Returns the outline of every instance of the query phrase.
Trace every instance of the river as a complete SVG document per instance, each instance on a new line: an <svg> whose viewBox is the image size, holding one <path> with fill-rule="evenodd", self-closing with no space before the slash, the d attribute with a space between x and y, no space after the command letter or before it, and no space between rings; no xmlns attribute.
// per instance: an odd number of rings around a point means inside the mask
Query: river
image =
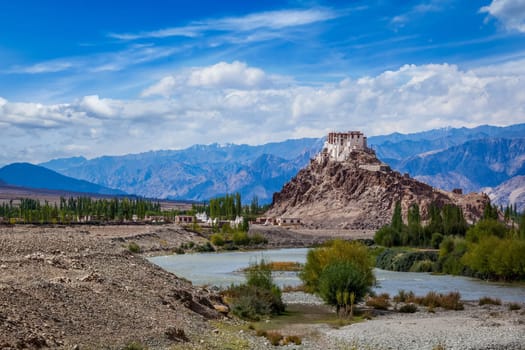
<svg viewBox="0 0 525 350"><path fill-rule="evenodd" d="M304 263L308 249L304 248L293 248L246 252L240 251L213 253L202 253L161 256L149 258L150 261L165 269L189 280L196 285L213 285L221 287L226 287L233 283L238 284L244 282L244 274L239 270L262 259L269 261L288 261ZM424 295L430 291L445 293L452 291L459 291L465 300L476 300L484 296L497 297L504 301L515 302L525 302L525 289L522 285L518 285L489 282L461 276L435 275L424 273L398 272L374 269L378 285L373 289L378 293L386 292L393 296L400 290L412 291L417 295ZM273 274L275 282L281 287L285 285L295 286L302 283L295 272L278 272Z"/></svg>

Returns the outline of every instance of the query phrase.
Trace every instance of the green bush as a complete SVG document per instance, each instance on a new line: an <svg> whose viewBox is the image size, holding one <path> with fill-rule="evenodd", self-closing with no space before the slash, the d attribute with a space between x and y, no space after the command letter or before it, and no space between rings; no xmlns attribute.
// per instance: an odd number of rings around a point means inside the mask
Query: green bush
<svg viewBox="0 0 525 350"><path fill-rule="evenodd" d="M141 252L141 248L140 247L137 243L133 242L130 242L128 245L128 250L133 253L139 253Z"/></svg>
<svg viewBox="0 0 525 350"><path fill-rule="evenodd" d="M342 308L345 317L348 313L352 314L352 307L355 302L359 301L370 291L370 287L374 284L375 280L372 269L372 259L366 246L359 242L349 242L340 240L336 240L328 243L324 246L310 250L307 255L307 260L300 276L304 283L305 291L315 293L321 297L325 302L336 307L338 315Z"/></svg>
<svg viewBox="0 0 525 350"><path fill-rule="evenodd" d="M367 277L354 263L346 261L347 262L337 262L329 264L322 272L319 281L319 289L318 294L327 304L335 306L338 308L349 306L354 303L350 300L353 293L355 301L360 301L370 290L370 285L368 284Z"/></svg>
<svg viewBox="0 0 525 350"><path fill-rule="evenodd" d="M440 271L444 273L455 275L463 275L467 274L467 270L465 265L462 260L463 255L467 252L467 242L462 238L449 236L444 239L440 246L439 257L439 261Z"/></svg>
<svg viewBox="0 0 525 350"><path fill-rule="evenodd" d="M431 246L436 249L438 249L444 238L444 236L440 233L436 233L433 233L431 239Z"/></svg>
<svg viewBox="0 0 525 350"><path fill-rule="evenodd" d="M214 252L215 250L209 241L204 244L200 245L194 245L195 251L200 252Z"/></svg>
<svg viewBox="0 0 525 350"><path fill-rule="evenodd" d="M412 272L432 272L436 269L434 267L435 263L436 262L426 259L427 260L416 261L412 266L409 271Z"/></svg>
<svg viewBox="0 0 525 350"><path fill-rule="evenodd" d="M376 257L376 267L387 270L396 271L401 271L405 272L409 271L418 272L429 272L434 271L434 265L438 258L438 254L433 251L409 251L396 248L391 248L385 250Z"/></svg>
<svg viewBox="0 0 525 350"><path fill-rule="evenodd" d="M374 236L374 240L376 244L381 245L388 247L396 246L400 244L400 237L398 232L393 228L389 225L387 225L382 227L376 232Z"/></svg>
<svg viewBox="0 0 525 350"><path fill-rule="evenodd" d="M251 244L255 245L264 244L268 243L268 239L266 237L259 233L256 233L250 236L250 240Z"/></svg>
<svg viewBox="0 0 525 350"><path fill-rule="evenodd" d="M352 263L360 272L366 281L367 285L372 286L375 282L375 278L372 269L373 265L372 260L367 247L361 243L353 241L351 242L339 240L334 240L320 247L309 250L307 254L307 260L301 273L300 277L304 283L306 292L315 293L319 292L319 280L323 271L331 264L347 262Z"/></svg>
<svg viewBox="0 0 525 350"><path fill-rule="evenodd" d="M463 258L462 262L476 273L480 277L484 278L508 280L514 280L525 279L525 241L521 240L507 239L501 239L496 236L487 236L479 238L478 243L471 243L468 248L468 251Z"/></svg>
<svg viewBox="0 0 525 350"><path fill-rule="evenodd" d="M466 236L467 241L474 243L477 243L484 238L491 236L494 236L499 238L503 238L507 236L509 231L505 224L493 219L486 219L480 221L475 225L470 227L467 231Z"/></svg>
<svg viewBox="0 0 525 350"><path fill-rule="evenodd" d="M281 313L286 309L281 297L281 290L274 284L269 265L263 259L260 263L252 264L249 268L245 270L246 283L238 286L232 286L223 293L232 300L231 305L232 312L241 318L248 320L258 320L263 316Z"/></svg>
<svg viewBox="0 0 525 350"><path fill-rule="evenodd" d="M215 233L211 235L210 240L213 245L218 246L222 246L226 243L225 242L223 235L219 233Z"/></svg>
<svg viewBox="0 0 525 350"><path fill-rule="evenodd" d="M237 245L249 245L250 243L250 239L247 233L242 231L237 231L233 233L233 243Z"/></svg>

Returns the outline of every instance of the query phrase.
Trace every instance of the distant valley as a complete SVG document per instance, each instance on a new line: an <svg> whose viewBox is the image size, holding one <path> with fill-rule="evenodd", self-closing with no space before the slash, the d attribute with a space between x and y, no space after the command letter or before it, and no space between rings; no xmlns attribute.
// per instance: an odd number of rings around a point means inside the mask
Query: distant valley
<svg viewBox="0 0 525 350"><path fill-rule="evenodd" d="M156 151L122 156L104 156L88 160L82 157L56 159L39 165L70 177L86 181L106 188L146 197L193 200L201 201L227 193L239 192L247 203L256 195L261 203L271 203L273 193L279 191L285 183L295 176L321 149L324 142L324 138L305 138L255 146L227 144L197 145L181 150ZM368 143L376 152L379 159L391 165L393 169L436 187L448 190L461 187L464 192L485 191L497 203L505 205L514 200L522 211L525 206L525 123L506 127L482 126L474 128L447 128L405 135L397 133L369 138ZM9 184L9 179L3 178L0 171L0 179Z"/></svg>

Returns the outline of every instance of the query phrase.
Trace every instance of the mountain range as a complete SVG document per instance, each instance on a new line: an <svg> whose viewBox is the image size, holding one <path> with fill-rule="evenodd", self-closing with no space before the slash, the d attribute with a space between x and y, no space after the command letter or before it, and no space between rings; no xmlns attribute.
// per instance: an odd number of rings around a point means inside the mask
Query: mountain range
<svg viewBox="0 0 525 350"><path fill-rule="evenodd" d="M90 159L79 157L56 159L38 165L64 175L128 193L153 198L204 200L227 193L241 192L244 202L248 202L256 195L261 203L269 203L274 192L278 192L284 184L297 174L323 146L324 138L304 138L256 146L227 144L196 145L182 150L155 151L121 156L106 156ZM378 158L390 165L393 169L436 187L448 190L460 187L464 192L483 191L489 194L494 202L505 205L514 199L521 209L525 209L525 202L515 189L525 188L525 123L505 127L481 126L474 128L445 128L410 134L394 134L369 137L367 142L376 152ZM11 182L0 174L0 179Z"/></svg>
<svg viewBox="0 0 525 350"><path fill-rule="evenodd" d="M126 193L122 191L104 187L84 180L80 180L70 177L62 175L56 172L43 167L27 163L13 163L0 169L0 185L7 185L5 184L38 189L57 190L75 192L90 193L112 195L125 195Z"/></svg>

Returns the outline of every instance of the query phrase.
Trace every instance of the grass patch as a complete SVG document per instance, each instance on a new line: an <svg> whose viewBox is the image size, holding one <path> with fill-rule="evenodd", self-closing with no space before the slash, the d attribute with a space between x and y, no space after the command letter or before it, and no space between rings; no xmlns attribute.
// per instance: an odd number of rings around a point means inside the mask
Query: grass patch
<svg viewBox="0 0 525 350"><path fill-rule="evenodd" d="M269 262L265 262L267 268L271 271L302 271L304 265L300 263L296 262L278 261L271 261ZM249 271L255 267L251 266L250 266L243 269L241 270L245 272Z"/></svg>
<svg viewBox="0 0 525 350"><path fill-rule="evenodd" d="M372 307L377 310L388 310L388 309L391 305L389 300L390 298L388 294L387 293L383 293L376 297L371 297L366 301L366 305Z"/></svg>
<svg viewBox="0 0 525 350"><path fill-rule="evenodd" d="M501 300L497 298L493 298L486 296L479 299L479 306L486 305L501 305Z"/></svg>

